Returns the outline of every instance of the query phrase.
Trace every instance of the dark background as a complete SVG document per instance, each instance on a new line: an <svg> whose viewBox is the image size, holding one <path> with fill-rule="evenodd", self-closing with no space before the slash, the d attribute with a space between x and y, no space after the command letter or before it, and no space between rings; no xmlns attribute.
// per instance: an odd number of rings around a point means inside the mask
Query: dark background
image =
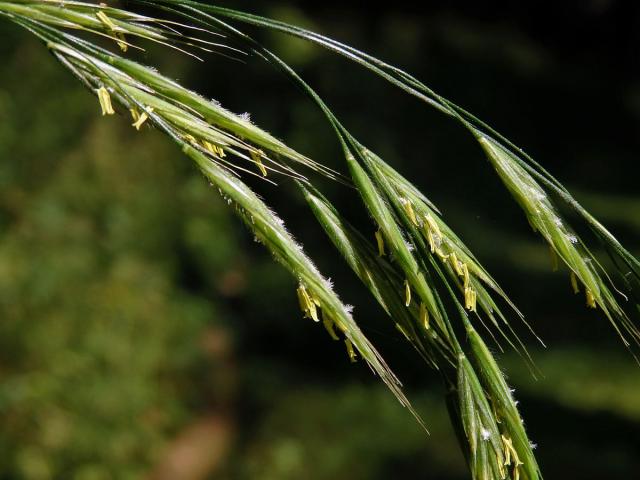
<svg viewBox="0 0 640 480"><path fill-rule="evenodd" d="M468 478L464 463L448 423L437 376L413 353L336 254L294 188L284 179L278 187L248 180L281 215L346 303L355 305L355 318L398 374L432 434L428 437L362 364L350 365L343 349L297 312L294 281L270 258L170 142L155 131L134 132L123 118L100 118L97 104L29 34L5 22L0 25L0 460L0 479L222 478L299 479ZM500 130L549 169L637 255L640 227L637 156L640 151L640 3L632 1L597 0L576 2L396 2L380 8L369 2L224 2L229 5L309 27L397 65ZM567 271L553 273L547 249L533 233L477 147L458 125L360 68L315 47L272 33L247 29L291 64L316 88L356 137L400 170L440 207L449 223L501 283L549 347L542 350L521 325L517 327L546 377L535 382L515 354L498 355L513 385L546 478L635 479L640 471L640 371L601 314L585 309L583 297L572 297ZM201 64L175 53L152 48L141 59L237 113L250 112L254 122L318 161L342 170L340 151L330 129L311 103L279 73L254 58L242 65L214 55ZM317 178L321 190L365 232L374 230L353 191Z"/></svg>

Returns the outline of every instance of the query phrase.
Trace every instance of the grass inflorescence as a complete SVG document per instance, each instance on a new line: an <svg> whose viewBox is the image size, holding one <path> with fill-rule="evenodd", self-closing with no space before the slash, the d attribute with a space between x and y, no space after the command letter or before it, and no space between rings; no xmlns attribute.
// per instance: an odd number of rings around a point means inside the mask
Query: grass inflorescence
<svg viewBox="0 0 640 480"><path fill-rule="evenodd" d="M600 308L627 345L640 341L640 336L607 272L559 211L563 204L574 210L611 254L623 279L622 286L632 297L640 281L640 263L541 166L496 131L410 75L374 57L322 35L267 18L188 0L134 1L159 13L157 17L83 1L0 1L0 14L38 35L56 58L95 95L102 116L122 114L138 132L151 125L171 138L219 192L253 234L293 276L301 315L323 327L330 339L343 342L348 361L364 360L421 423L401 388L401 384L357 324L348 305L344 304L279 218L241 178L245 173L270 182L292 179L332 243L402 335L442 378L451 417L474 479L540 479L541 474L512 391L479 330L484 329L499 350L505 341L535 367L509 318L525 319L505 292L445 220L443 214L424 194L379 156L355 138L311 86L287 64L232 23L262 27L301 38L342 55L455 120L471 133L536 232L548 243L557 264L567 265L573 290L583 292L587 307ZM282 71L315 102L335 132L344 156L344 173L340 173L301 154L240 115L235 114L189 90L150 67L125 57L130 50L142 49L144 42L158 43L197 58L213 52L228 56L254 54ZM311 174L354 186L370 219L370 231L360 233L314 185Z"/></svg>

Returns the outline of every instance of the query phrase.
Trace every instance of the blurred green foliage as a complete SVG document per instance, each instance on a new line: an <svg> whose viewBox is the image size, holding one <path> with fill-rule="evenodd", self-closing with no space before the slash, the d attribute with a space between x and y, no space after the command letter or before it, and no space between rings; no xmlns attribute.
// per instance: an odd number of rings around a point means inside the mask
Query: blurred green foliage
<svg viewBox="0 0 640 480"><path fill-rule="evenodd" d="M224 400L224 388L215 389L215 363L207 355L201 341L207 329L225 322L206 295L195 295L182 286L182 256L196 258L202 275L212 282L209 292L215 292L213 280L224 276L237 252L229 214L221 203L213 201L205 183L154 135L132 135L123 121L99 121L93 99L74 83L37 42L25 41L3 62L0 113L2 130L0 137L2 192L0 196L3 229L0 251L0 478L97 480L111 478L141 478L157 460L168 439L208 402Z"/></svg>
<svg viewBox="0 0 640 480"><path fill-rule="evenodd" d="M188 430L213 412L229 418L230 453L208 471L209 478L288 479L466 478L466 471L447 419L437 379L405 345L338 258L286 183L268 192L271 199L347 302L356 304L356 317L400 374L432 433L428 437L361 365L350 366L343 350L297 313L293 282L249 237L222 200L167 141L152 131L135 132L124 118L100 118L98 104L28 35L2 22L0 26L0 356L0 480L86 480L151 478ZM404 67L492 123L529 150L564 181L575 184L584 203L638 250L637 151L638 81L633 32L639 31L624 2L604 1L550 11L525 1L506 9L488 5L455 8L437 5L382 11L328 2L322 9L297 2L256 2L257 10L320 29ZM572 297L566 275L553 274L546 248L531 235L525 220L460 131L365 74L304 45L269 36L263 39L303 72L362 138L421 187L442 208L450 222L506 288L551 349L534 355L545 376L536 382L517 360L505 359L532 437L539 445L540 463L548 478L633 478L640 467L640 385L638 370L599 316ZM279 77L255 61L241 66L216 57L202 65L153 51L145 61L158 63L190 87L217 98L238 112L250 110L255 121L297 148L334 167L337 148L321 117ZM327 184L326 192L362 225L368 225L351 193Z"/></svg>
<svg viewBox="0 0 640 480"><path fill-rule="evenodd" d="M463 477L466 473L441 400L437 395L415 395L413 399L415 407L430 414L429 430L433 438L439 438L425 452L424 443L425 434L406 413L397 408L397 403L383 388L352 385L328 391L319 387L309 387L290 393L273 401L268 414L247 450L249 454L242 468L242 479L284 480L304 478L346 480L397 478L409 478L421 471L433 477L459 475ZM411 468L401 467L410 459Z"/></svg>

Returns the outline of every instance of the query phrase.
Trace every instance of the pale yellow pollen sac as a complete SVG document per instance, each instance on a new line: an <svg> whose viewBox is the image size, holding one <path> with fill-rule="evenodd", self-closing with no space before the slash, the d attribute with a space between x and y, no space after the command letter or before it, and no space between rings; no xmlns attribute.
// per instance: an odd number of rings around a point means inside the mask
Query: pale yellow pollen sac
<svg viewBox="0 0 640 480"><path fill-rule="evenodd" d="M455 252L451 252L450 257L449 256L453 269L458 276L463 277L463 285L465 302L465 306L469 311L476 312L477 292L470 286L470 276L467 264L461 261L459 261Z"/></svg>
<svg viewBox="0 0 640 480"><path fill-rule="evenodd" d="M102 11L98 12L96 16L105 27L110 30L114 33L116 42L122 51L125 52L128 50L128 46L126 42L125 37L123 33L118 31L117 32L118 28L112 20Z"/></svg>
<svg viewBox="0 0 640 480"><path fill-rule="evenodd" d="M306 291L305 291L307 303L307 315L316 322L320 322L319 317L317 311L317 306L315 301L308 295Z"/></svg>
<svg viewBox="0 0 640 480"><path fill-rule="evenodd" d="M406 213L413 224L417 226L419 225L416 217L413 208L411 201L407 199L401 199L401 203L402 203Z"/></svg>
<svg viewBox="0 0 640 480"><path fill-rule="evenodd" d="M353 346L352 342L347 338L345 338L345 343L349 358L349 359L351 363L355 363L357 360L357 355Z"/></svg>
<svg viewBox="0 0 640 480"><path fill-rule="evenodd" d="M210 153L217 157L222 158L226 157L226 153L222 147L206 140L203 140L202 143L203 147Z"/></svg>
<svg viewBox="0 0 640 480"><path fill-rule="evenodd" d="M423 227L424 233L427 238L430 247L431 253L437 253L440 258L445 261L451 256L446 254L440 249L442 242L442 234L439 227L437 223L431 215L427 214L424 218L424 223Z"/></svg>
<svg viewBox="0 0 640 480"><path fill-rule="evenodd" d="M502 443L504 447L505 455L504 465L506 466L511 465L513 459L513 480L519 480L520 476L520 467L525 464L521 462L518 456L518 452L513 446L513 441L501 434L502 439Z"/></svg>
<svg viewBox="0 0 640 480"><path fill-rule="evenodd" d="M115 110L113 108L110 95L107 89L103 86L96 90L96 91L102 111L102 115L111 115L115 114Z"/></svg>
<svg viewBox="0 0 640 480"><path fill-rule="evenodd" d="M559 266L558 257L553 247L550 246L549 248L552 266L552 270L555 272L558 271Z"/></svg>
<svg viewBox="0 0 640 480"><path fill-rule="evenodd" d="M190 134L185 134L183 137L185 141L186 141L192 144L197 145L198 143L197 139L192 135Z"/></svg>
<svg viewBox="0 0 640 480"><path fill-rule="evenodd" d="M513 463L513 476L514 480L519 479L520 477L520 467L524 464L520 459L511 439L501 435L503 445L505 454L505 459L503 465L508 466Z"/></svg>
<svg viewBox="0 0 640 480"><path fill-rule="evenodd" d="M206 140L202 140L202 146L210 153L217 156L218 154L217 146L216 146L212 143Z"/></svg>
<svg viewBox="0 0 640 480"><path fill-rule="evenodd" d="M153 108L149 107L149 108L141 113L138 113L136 109L131 109L132 118L134 119L134 123L132 125L138 132L144 124L149 118L149 114L153 112Z"/></svg>
<svg viewBox="0 0 640 480"><path fill-rule="evenodd" d="M427 222L425 222L423 226L424 233L427 238L429 245L431 253L435 253L436 249L435 240L432 232L430 228L429 227Z"/></svg>
<svg viewBox="0 0 640 480"><path fill-rule="evenodd" d="M323 325L329 334L331 338L335 341L339 341L339 338L335 331L334 327L334 323L333 319L329 317L329 315L324 312L324 309L322 312L322 321Z"/></svg>
<svg viewBox="0 0 640 480"><path fill-rule="evenodd" d="M436 249L435 253L440 257L443 262L446 262L450 257L450 255L443 252L442 249Z"/></svg>
<svg viewBox="0 0 640 480"><path fill-rule="evenodd" d="M425 218L431 230L433 230L434 234L435 235L440 238L442 237L442 234L438 225L434 218L429 214L425 216Z"/></svg>
<svg viewBox="0 0 640 480"><path fill-rule="evenodd" d="M376 242L377 242L378 251L378 255L381 257L385 255L385 245L383 236L381 231L377 230L375 233Z"/></svg>
<svg viewBox="0 0 640 480"><path fill-rule="evenodd" d="M296 291L299 304L301 310L306 313L307 306L306 299L306 291L305 289L301 284L297 289Z"/></svg>
<svg viewBox="0 0 640 480"><path fill-rule="evenodd" d="M405 283L405 304L408 308L411 302L411 288L408 280L405 280L404 285Z"/></svg>
<svg viewBox="0 0 640 480"><path fill-rule="evenodd" d="M420 315L420 320L425 330L429 330L430 326L430 323L429 314L427 310L426 306L422 301L420 304L420 311L419 317Z"/></svg>
<svg viewBox="0 0 640 480"><path fill-rule="evenodd" d="M461 269L462 269L462 273L461 275L463 276L464 282L463 284L465 289L470 288L470 277L467 265L466 263L463 263Z"/></svg>
<svg viewBox="0 0 640 480"><path fill-rule="evenodd" d="M586 302L588 307L593 309L597 308L596 300L591 290L587 289L586 288L585 294L586 292Z"/></svg>
<svg viewBox="0 0 640 480"><path fill-rule="evenodd" d="M116 30L117 28L115 24L113 22L103 11L99 11L96 15L96 16L103 24L104 25L111 30Z"/></svg>
<svg viewBox="0 0 640 480"><path fill-rule="evenodd" d="M496 454L496 459L500 475L501 480L506 480L507 476L507 472L503 464L502 465L502 460L499 454L497 452Z"/></svg>
<svg viewBox="0 0 640 480"><path fill-rule="evenodd" d="M123 33L117 32L115 33L116 37L120 40L117 43L122 52L127 52L128 48L128 46L126 42L126 38Z"/></svg>
<svg viewBox="0 0 640 480"><path fill-rule="evenodd" d="M573 271L572 271L570 276L571 284L574 294L576 294L580 292L580 289L578 283L577 277Z"/></svg>
<svg viewBox="0 0 640 480"><path fill-rule="evenodd" d="M503 444L504 449L505 457L503 465L507 466L511 465L511 453L513 449L512 443L511 439L508 438L503 435L501 435L501 437Z"/></svg>
<svg viewBox="0 0 640 480"><path fill-rule="evenodd" d="M471 287L469 286L464 289L465 303L465 308L472 312L477 312L477 292Z"/></svg>
<svg viewBox="0 0 640 480"><path fill-rule="evenodd" d="M304 286L300 285L297 290L298 298L301 310L305 313L305 317L313 319L316 323L320 321L318 316L316 303L314 302Z"/></svg>
<svg viewBox="0 0 640 480"><path fill-rule="evenodd" d="M455 252L451 252L450 256L449 257L450 262L454 270L458 276L463 276L464 272L463 273L462 262L459 261Z"/></svg>
<svg viewBox="0 0 640 480"><path fill-rule="evenodd" d="M251 158L259 169L263 177L267 177L268 172L267 171L267 170L262 162L262 156L265 154L261 151L263 150L251 150L250 154Z"/></svg>

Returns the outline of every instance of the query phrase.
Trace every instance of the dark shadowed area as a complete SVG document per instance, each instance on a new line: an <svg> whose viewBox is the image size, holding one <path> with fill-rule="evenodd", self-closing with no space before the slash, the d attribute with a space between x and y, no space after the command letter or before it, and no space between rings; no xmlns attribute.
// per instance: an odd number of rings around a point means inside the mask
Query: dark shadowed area
<svg viewBox="0 0 640 480"><path fill-rule="evenodd" d="M355 318L402 380L410 398L432 432L428 436L362 363L351 364L344 350L298 310L295 281L262 248L174 144L152 129L132 130L128 117L101 117L97 101L28 33L0 18L0 422L0 480L219 479L297 480L464 479L469 477L447 415L440 381L406 342L335 251L294 186L283 178L277 187L253 178L246 181L267 199L347 303L353 305ZM487 2L397 1L380 8L367 1L261 1L217 2L308 27L399 66L501 131L545 166L635 254L640 256L640 2L618 0ZM554 272L547 247L534 233L476 144L456 123L344 59L300 41L265 31L247 29L291 64L319 92L354 134L412 181L440 208L447 220L510 295L549 348L545 349L513 318L545 377L534 380L519 356L497 353L514 388L545 479L635 479L640 471L640 369L600 312L585 309L583 296L573 296L567 271ZM201 62L154 46L136 57L237 113L249 112L253 121L299 151L331 167L345 171L336 137L314 105L280 73L253 56L240 63L215 54ZM317 185L365 233L375 230L352 189L318 178Z"/></svg>

